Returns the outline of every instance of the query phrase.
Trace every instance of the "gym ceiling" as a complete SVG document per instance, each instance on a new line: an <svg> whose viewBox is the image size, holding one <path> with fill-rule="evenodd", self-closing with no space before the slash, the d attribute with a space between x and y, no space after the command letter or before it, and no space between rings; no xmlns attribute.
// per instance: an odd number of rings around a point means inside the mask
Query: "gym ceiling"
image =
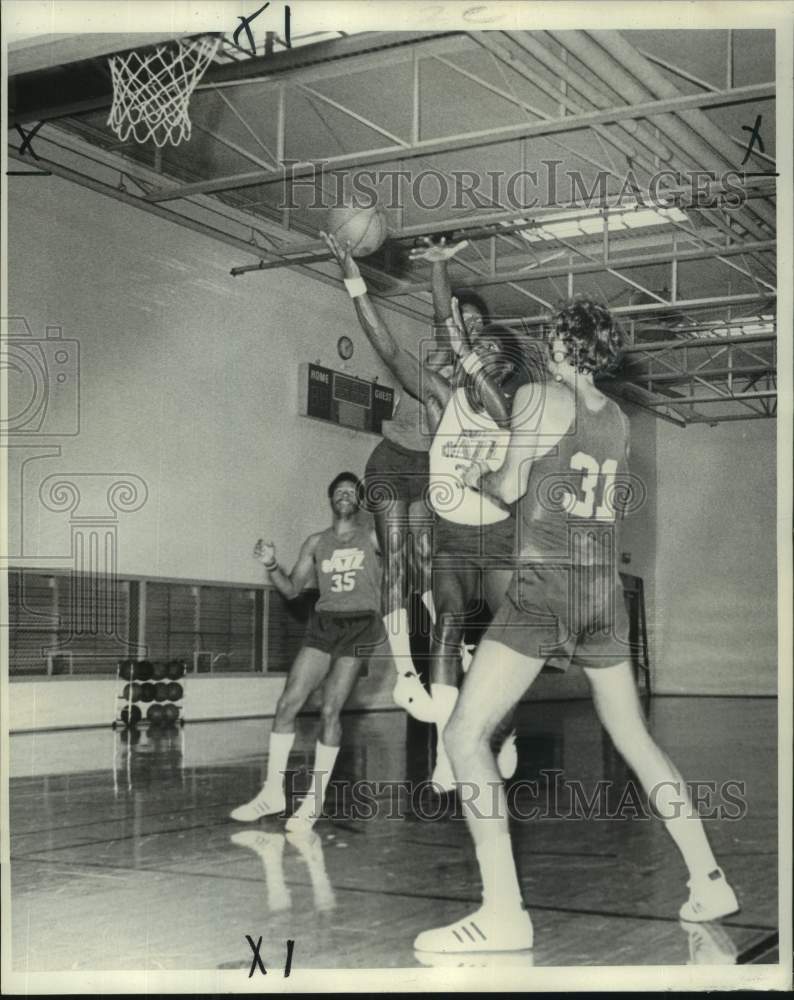
<svg viewBox="0 0 794 1000"><path fill-rule="evenodd" d="M776 411L775 96L774 32L758 30L661 31L367 32L350 36L294 39L290 50L269 34L266 54L253 56L223 35L218 52L190 101L191 139L177 147L121 142L106 123L113 92L105 53L141 45L141 36L54 36L9 51L9 170L49 172L226 243L230 271L256 283L259 271L291 266L327 284L340 281L318 237L325 216L320 204L366 170L389 217L390 240L362 268L381 305L424 320L431 315L427 268L406 258L419 236L441 234L470 241L450 266L454 288L472 288L486 300L492 315L537 327L560 300L573 293L593 295L617 313L630 342L625 370L610 390L679 425L774 417ZM647 195L655 176L667 170L665 209ZM478 177L476 192L456 199L454 177ZM691 204L694 183L714 194L710 204ZM521 178L507 191L506 178L535 170L540 180ZM728 187L742 204L719 204ZM322 175L310 164L325 161ZM399 205L389 203L396 185Z"/></svg>

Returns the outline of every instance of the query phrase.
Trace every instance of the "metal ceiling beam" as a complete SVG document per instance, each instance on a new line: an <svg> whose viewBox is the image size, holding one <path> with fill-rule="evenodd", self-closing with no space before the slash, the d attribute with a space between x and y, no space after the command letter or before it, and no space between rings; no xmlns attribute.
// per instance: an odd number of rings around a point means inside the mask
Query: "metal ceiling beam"
<svg viewBox="0 0 794 1000"><path fill-rule="evenodd" d="M406 60L404 51L407 47L446 52L469 48L471 44L463 32L378 32L340 38L222 65L213 65L206 72L198 89L280 81L296 77L306 82L370 68L379 68L385 64ZM35 121L48 121L109 108L112 101L111 77L104 60L93 57L48 70L10 75L8 81L9 122L10 126Z"/></svg>
<svg viewBox="0 0 794 1000"><path fill-rule="evenodd" d="M623 106L536 123L521 123L415 142L407 146L393 146L337 156L274 170L261 170L173 187L150 195L150 201L157 202L189 197L193 194L219 192L264 184L281 183L304 177L316 176L319 163L324 171L348 169L424 156L489 146L521 139L584 129L599 124L640 118L686 108L714 107L746 102L775 96L775 82L750 85L728 91L690 95Z"/></svg>
<svg viewBox="0 0 794 1000"><path fill-rule="evenodd" d="M724 368L715 369L697 368L696 373L689 371L657 373L652 373L639 368L628 373L625 378L642 379L644 384L668 383L672 385L691 382L695 378L700 382L716 381L723 383L729 378L762 377L768 374L773 375L777 372L773 361L767 364L750 367Z"/></svg>
<svg viewBox="0 0 794 1000"><path fill-rule="evenodd" d="M270 257L273 252L256 243L240 239L224 231L182 215L164 207L152 204L142 197L135 196L64 166L39 154L36 161L37 166L45 168L55 175L197 233L220 241L259 258ZM313 279L338 288L343 287L342 280L304 265L296 265L294 269ZM411 309L389 301L385 305L415 320L425 321L429 318ZM21 156L16 149L10 148L7 155L11 158L28 164L32 161L26 156ZM372 291L372 298L381 302L379 293Z"/></svg>
<svg viewBox="0 0 794 1000"><path fill-rule="evenodd" d="M652 407L658 406L679 405L699 405L717 403L727 404L733 402L739 403L746 400L756 400L776 398L778 390L764 390L747 393L737 393L733 395L695 396L686 396L676 400L665 398L656 401L648 400L645 404Z"/></svg>
<svg viewBox="0 0 794 1000"><path fill-rule="evenodd" d="M611 307L610 311L612 315L628 317L651 315L708 309L728 308L737 305L762 302L770 302L776 300L776 293L763 294L755 293L708 297L682 300L673 303L663 304L657 303ZM504 325L522 327L543 325L549 322L549 317L545 315L535 315L526 317L506 318L499 321Z"/></svg>
<svg viewBox="0 0 794 1000"><path fill-rule="evenodd" d="M554 74L576 90L588 102L598 108L603 109L614 106L614 97L595 86L569 65L555 55L532 34L524 31L513 31L504 33L514 44L543 64ZM628 120L622 126L631 138L643 144L653 156L657 156L663 163L670 163L673 153L653 132L647 125Z"/></svg>
<svg viewBox="0 0 794 1000"><path fill-rule="evenodd" d="M675 85L628 42L617 30L607 30L599 33L599 43L611 56L645 84L652 94L658 98L672 98L682 93ZM676 114L687 123L697 144L698 149L703 148L704 152L710 147L715 152L723 169L733 169L735 150L730 140L720 128L697 108L686 109L681 107ZM776 226L775 208L760 202L754 209L764 222L774 230Z"/></svg>
<svg viewBox="0 0 794 1000"><path fill-rule="evenodd" d="M776 336L772 333L742 336L672 340L632 346L625 349L625 359L621 374L613 381L620 387L644 393L642 404L653 411L660 408L668 413L671 405L685 411L681 414L688 422L701 417L691 407L718 403L741 408L741 413L731 413L731 419L747 419L747 415L773 417L776 397ZM725 415L705 418L712 422L722 420ZM769 349L769 356L763 357L759 351L763 348ZM766 388L758 388L758 382L763 379Z"/></svg>
<svg viewBox="0 0 794 1000"><path fill-rule="evenodd" d="M707 423L711 426L715 426L719 423L729 422L742 420L763 419L774 419L775 413L770 413L754 412L756 413L719 415L718 417L711 417L704 415L699 415L688 418L686 423L691 424Z"/></svg>
<svg viewBox="0 0 794 1000"><path fill-rule="evenodd" d="M608 51L604 37L608 35L617 36L617 32L601 32L589 34L581 30L551 32L558 42L577 58L600 79L608 82L610 86L634 104L645 101L657 95L647 79L648 75L656 72L655 68L641 57L637 56L647 67L647 73L629 72L624 52L620 60L613 50ZM665 112L649 121L681 151L675 162L680 166L683 162L687 167L700 166L719 174L734 169L733 162L721 161L717 153L676 114ZM737 220L755 239L763 239L767 235L748 210L736 213Z"/></svg>
<svg viewBox="0 0 794 1000"><path fill-rule="evenodd" d="M306 83L331 75L343 75L369 68L376 69L394 60L403 61L401 50L418 48L431 54L435 50L452 50L470 47L464 32L425 32L415 31L393 32L383 31L365 33L292 48L231 64L210 66L199 86L221 85L232 82L260 82L274 80L280 82L294 78Z"/></svg>
<svg viewBox="0 0 794 1000"><path fill-rule="evenodd" d="M557 79L549 79L546 75L527 65L524 52L507 36L499 32L481 32L471 35L472 40L501 61L514 72L543 92L560 107L560 117L568 114L575 116L586 112L589 108L572 99L568 92L567 83L564 90L559 87ZM648 168L648 160L641 160L636 147L630 137L624 136L624 126L620 123L619 134L613 135L600 124L593 126L595 134L620 151L628 161L638 163ZM560 80L565 83L564 75Z"/></svg>
<svg viewBox="0 0 794 1000"><path fill-rule="evenodd" d="M593 206L587 206L580 200L535 208L520 221L516 221L518 210L494 212L474 217L464 216L391 229L388 236L393 240L410 240L421 236L456 233L460 239L474 240L515 233L523 230L543 227L543 218L558 216L581 209L582 217L592 218ZM671 221L671 225L679 227L687 240L700 244L707 241L718 250L723 246L714 239L721 231L716 227L711 230L690 230L683 227L680 222ZM324 245L318 239L289 248L289 252L321 256L327 254ZM627 228L623 230L616 230L614 234L622 245L642 237L635 235L640 231ZM673 200L680 194L691 192L691 188L677 186L663 189L663 195ZM746 198L756 197L755 186L743 185ZM607 203L599 204L599 208L620 210L627 207ZM646 202L650 202L651 197L648 191L640 191L640 197ZM724 189L716 182L712 190L715 194ZM589 242L595 243L601 239L594 234ZM657 243L663 234L659 233L653 238ZM736 234L731 233L729 238L736 239ZM576 216L572 216L568 221L575 221Z"/></svg>
<svg viewBox="0 0 794 1000"><path fill-rule="evenodd" d="M707 247L686 251L652 254L641 254L607 259L589 260L574 264L562 264L549 267L529 268L472 278L454 279L453 284L456 288L471 287L483 287L517 281L533 281L551 277L561 277L570 274L593 273L600 271L621 268L677 263L705 259L713 259L752 252L775 252L776 240L766 240L726 246L718 249ZM384 294L388 297L395 297L406 294L431 290L431 282L419 282L406 285Z"/></svg>
<svg viewBox="0 0 794 1000"><path fill-rule="evenodd" d="M693 348L716 348L734 346L744 348L749 344L760 343L776 344L776 335L772 333L758 333L741 336L723 336L708 338L692 338L650 342L639 345L632 345L624 348L624 354L647 354L653 352L689 350Z"/></svg>
<svg viewBox="0 0 794 1000"><path fill-rule="evenodd" d="M607 395L620 401L625 401L648 411L658 418L674 424L680 427L687 427L687 421L683 416L669 406L665 412L657 408L651 408L648 404L649 399L655 399L653 395L643 388L628 382L622 383L617 383L612 380L604 380L599 383L599 388Z"/></svg>

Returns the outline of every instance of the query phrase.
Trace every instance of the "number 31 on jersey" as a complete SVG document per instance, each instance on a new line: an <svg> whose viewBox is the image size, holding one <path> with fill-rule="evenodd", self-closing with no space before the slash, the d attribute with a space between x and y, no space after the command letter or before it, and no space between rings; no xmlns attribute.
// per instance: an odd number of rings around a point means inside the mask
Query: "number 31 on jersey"
<svg viewBox="0 0 794 1000"><path fill-rule="evenodd" d="M609 501L609 494L614 495L614 479L617 469L617 460L609 459L600 464L592 457L582 452L578 452L570 459L570 468L582 473L581 494L568 508L567 513L572 517L614 521L616 514L616 510Z"/></svg>

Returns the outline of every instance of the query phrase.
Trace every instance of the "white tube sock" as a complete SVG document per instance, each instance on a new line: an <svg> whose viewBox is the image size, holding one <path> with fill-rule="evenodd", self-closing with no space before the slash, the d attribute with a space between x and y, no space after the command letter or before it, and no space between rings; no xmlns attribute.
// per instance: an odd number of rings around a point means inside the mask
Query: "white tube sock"
<svg viewBox="0 0 794 1000"><path fill-rule="evenodd" d="M649 793L652 806L663 819L666 828L681 854L689 872L690 878L697 880L704 879L719 867L710 846L701 820L688 794L685 782L682 780L661 782Z"/></svg>
<svg viewBox="0 0 794 1000"><path fill-rule="evenodd" d="M322 842L316 832L310 835L311 839L307 839L304 834L287 834L287 837L300 854L307 867L313 890L315 906L318 910L323 911L333 908L335 904L335 894L327 873L323 851Z"/></svg>
<svg viewBox="0 0 794 1000"><path fill-rule="evenodd" d="M410 647L410 638L407 612L404 608L389 612L383 619L393 656L395 669L400 673L407 669L413 671L414 667Z"/></svg>
<svg viewBox="0 0 794 1000"><path fill-rule="evenodd" d="M435 624L436 618L436 613L432 590L428 590L422 594L421 598L427 609L432 623Z"/></svg>
<svg viewBox="0 0 794 1000"><path fill-rule="evenodd" d="M665 821L665 827L678 848L686 865L691 879L696 880L702 880L719 867L705 834L701 819L694 815L684 815ZM691 805L686 808L692 809Z"/></svg>
<svg viewBox="0 0 794 1000"><path fill-rule="evenodd" d="M522 894L512 853L512 848L509 834L501 833L495 836L490 836L476 847L476 854L483 884L483 903L487 908L495 907L507 911L518 909L522 906Z"/></svg>
<svg viewBox="0 0 794 1000"><path fill-rule="evenodd" d="M295 733L277 733L271 731L269 741L267 775L264 787L277 788L283 791L284 785L284 776L289 756L295 737Z"/></svg>
<svg viewBox="0 0 794 1000"><path fill-rule="evenodd" d="M299 820L312 822L320 817L327 788L340 748L326 745L318 740L316 746L316 750L311 783L305 798L295 815Z"/></svg>

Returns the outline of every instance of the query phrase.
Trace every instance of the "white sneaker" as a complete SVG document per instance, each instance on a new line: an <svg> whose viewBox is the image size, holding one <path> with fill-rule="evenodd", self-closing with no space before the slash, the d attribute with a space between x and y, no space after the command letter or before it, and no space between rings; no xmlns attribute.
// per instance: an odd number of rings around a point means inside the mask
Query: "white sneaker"
<svg viewBox="0 0 794 1000"><path fill-rule="evenodd" d="M231 842L239 846L251 849L259 856L264 866L267 900L268 908L275 913L291 908L292 902L290 890L284 882L283 857L285 838L282 833L271 833L258 829L248 828L231 835Z"/></svg>
<svg viewBox="0 0 794 1000"><path fill-rule="evenodd" d="M263 817L281 813L286 809L286 802L283 789L277 788L270 788L266 785L261 790L251 801L236 808L229 814L232 819L242 822L253 822Z"/></svg>
<svg viewBox="0 0 794 1000"><path fill-rule="evenodd" d="M321 837L310 828L292 831L286 834L286 839L299 853L308 868L313 888L315 909L319 912L327 912L336 908L336 900L334 891L327 874Z"/></svg>
<svg viewBox="0 0 794 1000"><path fill-rule="evenodd" d="M736 896L721 869L717 868L707 876L687 883L690 890L689 900L682 905L679 911L680 919L687 922L708 922L733 914L739 910L739 904Z"/></svg>
<svg viewBox="0 0 794 1000"><path fill-rule="evenodd" d="M231 835L230 839L234 844L254 850L261 855L282 856L285 840L284 835L279 833L270 833L257 829L245 829Z"/></svg>
<svg viewBox="0 0 794 1000"><path fill-rule="evenodd" d="M501 777L505 780L512 778L516 771L518 762L516 739L516 732L512 731L505 739L501 747L497 756L497 766Z"/></svg>
<svg viewBox="0 0 794 1000"><path fill-rule="evenodd" d="M522 968L534 967L534 952L530 950L515 951L477 952L467 953L414 951L414 958L420 965L438 968Z"/></svg>
<svg viewBox="0 0 794 1000"><path fill-rule="evenodd" d="M690 956L689 965L731 965L736 964L739 949L721 925L715 922L697 923L689 923L681 920L680 926L688 934Z"/></svg>
<svg viewBox="0 0 794 1000"><path fill-rule="evenodd" d="M313 810L310 812L302 812L300 808L291 816L287 820L285 826L286 831L291 834L295 834L301 836L306 836L311 833L314 825L319 818Z"/></svg>
<svg viewBox="0 0 794 1000"><path fill-rule="evenodd" d="M419 721L431 723L436 721L436 713L431 696L414 670L400 668L395 686L393 690L393 701L411 716Z"/></svg>
<svg viewBox="0 0 794 1000"><path fill-rule="evenodd" d="M470 916L447 926L426 931L419 934L414 943L415 950L443 953L458 952L489 952L522 951L533 948L533 929L529 913L523 908L508 912L484 906Z"/></svg>

